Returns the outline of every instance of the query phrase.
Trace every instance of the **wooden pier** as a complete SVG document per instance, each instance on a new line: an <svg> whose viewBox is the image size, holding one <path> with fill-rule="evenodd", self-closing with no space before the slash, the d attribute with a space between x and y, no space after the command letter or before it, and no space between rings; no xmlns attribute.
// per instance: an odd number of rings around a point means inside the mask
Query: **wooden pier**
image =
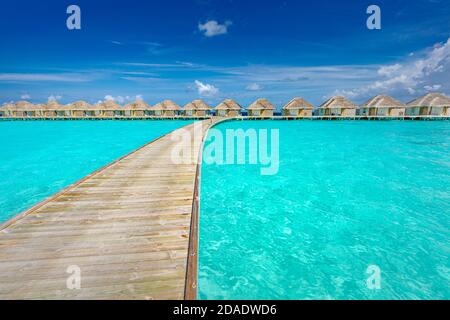
<svg viewBox="0 0 450 320"><path fill-rule="evenodd" d="M0 299L196 299L198 198L198 158L201 153L203 139L212 121L206 120L180 128L146 145L88 176L5 223L0 228ZM174 135L190 134L191 160L181 163L173 160L172 149L181 142L173 140ZM75 287L79 278L80 288Z"/></svg>

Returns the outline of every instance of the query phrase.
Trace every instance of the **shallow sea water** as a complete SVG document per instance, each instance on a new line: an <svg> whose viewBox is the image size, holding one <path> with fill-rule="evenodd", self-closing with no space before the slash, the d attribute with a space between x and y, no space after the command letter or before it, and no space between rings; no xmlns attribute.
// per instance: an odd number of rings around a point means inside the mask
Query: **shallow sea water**
<svg viewBox="0 0 450 320"><path fill-rule="evenodd" d="M153 121L0 121L0 131L2 139L0 150L0 222L4 221L83 177L131 151L175 129L190 123L192 121L170 120Z"/></svg>
<svg viewBox="0 0 450 320"><path fill-rule="evenodd" d="M258 165L230 165L202 164L199 266L199 298L204 299L450 299L450 121L230 121L215 127L223 132L227 129L278 129L280 138L280 159L279 172L272 176L263 176ZM368 289L366 268L374 264L381 270L380 289Z"/></svg>

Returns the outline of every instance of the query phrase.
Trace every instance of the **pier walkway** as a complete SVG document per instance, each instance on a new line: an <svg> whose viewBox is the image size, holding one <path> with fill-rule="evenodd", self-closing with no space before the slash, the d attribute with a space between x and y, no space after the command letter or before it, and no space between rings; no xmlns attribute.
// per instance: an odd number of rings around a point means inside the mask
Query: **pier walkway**
<svg viewBox="0 0 450 320"><path fill-rule="evenodd" d="M201 166L196 164L204 137L212 120L203 120L176 130L140 148L79 181L0 226L0 299L196 299L198 187L197 172ZM190 144L190 161L174 161L173 148ZM190 137L183 142L175 141L174 136L185 137Z"/></svg>

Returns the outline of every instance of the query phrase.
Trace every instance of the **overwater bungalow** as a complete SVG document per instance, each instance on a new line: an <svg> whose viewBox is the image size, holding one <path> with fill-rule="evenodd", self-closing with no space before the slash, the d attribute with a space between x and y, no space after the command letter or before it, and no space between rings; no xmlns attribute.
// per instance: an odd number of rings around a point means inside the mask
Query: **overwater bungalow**
<svg viewBox="0 0 450 320"><path fill-rule="evenodd" d="M222 117L235 117L240 116L242 108L238 103L231 99L225 100L213 109L202 100L198 99L187 104L182 108L171 100L165 100L152 107L141 100L137 100L122 107L113 100L108 100L92 105L84 101L77 101L63 106L55 100L50 100L45 104L34 104L27 101L5 104L0 107L0 117L19 118L44 118L48 119L59 118L127 118L161 117L172 118L181 116L194 117L207 117L215 111L215 115ZM362 118L369 117L395 117L393 118L423 116L450 117L450 98L440 93L429 93L408 103L407 105L387 95L377 95L358 107L354 103L342 96L332 97L315 110L313 105L302 98L297 97L288 102L282 109L282 115L286 118L294 118L311 117L312 114L327 118L334 117L355 117L358 113ZM247 116L265 118L273 116L275 108L267 99L258 99L249 106Z"/></svg>
<svg viewBox="0 0 450 320"><path fill-rule="evenodd" d="M331 116L350 117L354 117L356 114L356 105L352 102L344 97L340 96L336 96L329 99L325 102L318 108L319 112L319 116Z"/></svg>
<svg viewBox="0 0 450 320"><path fill-rule="evenodd" d="M137 117L141 118L145 116L146 116L146 111L150 111L150 107L148 104L141 100L137 100L133 102L128 104L123 107L124 113L126 117Z"/></svg>
<svg viewBox="0 0 450 320"><path fill-rule="evenodd" d="M163 116L164 111L164 107L162 103L158 103L153 106L150 106L149 111L150 109L150 115L152 116L159 117Z"/></svg>
<svg viewBox="0 0 450 320"><path fill-rule="evenodd" d="M98 118L102 118L105 117L105 110L103 106L97 103L91 106L91 107L93 114L94 112L94 117ZM90 109L89 111L91 111Z"/></svg>
<svg viewBox="0 0 450 320"><path fill-rule="evenodd" d="M10 103L6 103L0 107L0 116L3 117L12 117L14 116L13 113L14 112L16 108L14 104Z"/></svg>
<svg viewBox="0 0 450 320"><path fill-rule="evenodd" d="M240 115L242 107L235 101L231 99L226 99L215 108L217 117L218 116L225 117L236 117Z"/></svg>
<svg viewBox="0 0 450 320"><path fill-rule="evenodd" d="M43 105L44 109L43 112L43 116L46 117L52 118L56 117L60 118L69 117L71 116L71 111L68 105L63 105L59 104L56 100L50 100L47 102L48 103Z"/></svg>
<svg viewBox="0 0 450 320"><path fill-rule="evenodd" d="M15 107L12 112L13 112L14 116L18 118L24 118L35 117L40 114L38 114L33 104L27 101L19 101L14 104Z"/></svg>
<svg viewBox="0 0 450 320"><path fill-rule="evenodd" d="M103 108L101 108L97 105L90 105L90 108L87 110L85 110L85 116L90 117L94 117L98 118L103 117L104 112Z"/></svg>
<svg viewBox="0 0 450 320"><path fill-rule="evenodd" d="M172 117L180 114L182 109L180 106L171 100L165 100L163 103L165 108L164 112L164 116Z"/></svg>
<svg viewBox="0 0 450 320"><path fill-rule="evenodd" d="M442 94L438 93L429 93L412 101L407 103L406 114L409 116L450 116L450 98Z"/></svg>
<svg viewBox="0 0 450 320"><path fill-rule="evenodd" d="M401 117L405 115L406 105L398 100L386 95L377 95L369 100L359 107L359 116L369 116L392 117Z"/></svg>
<svg viewBox="0 0 450 320"><path fill-rule="evenodd" d="M122 107L113 100L106 100L96 104L94 107L97 109L102 110L103 116L103 117L110 118L114 118L116 115L120 117L123 113Z"/></svg>
<svg viewBox="0 0 450 320"><path fill-rule="evenodd" d="M274 113L275 108L272 103L271 103L266 99L259 99L254 102L247 108L249 113L249 116L254 117L269 117L273 116L273 111Z"/></svg>
<svg viewBox="0 0 450 320"><path fill-rule="evenodd" d="M76 118L93 117L96 115L95 110L92 105L91 105L85 101L76 101L66 106L72 111L72 116Z"/></svg>
<svg viewBox="0 0 450 320"><path fill-rule="evenodd" d="M7 105L5 104L1 106L0 107L0 117L6 117L8 116L8 112L5 107Z"/></svg>
<svg viewBox="0 0 450 320"><path fill-rule="evenodd" d="M202 100L195 100L185 105L183 109L184 113L186 116L195 117L204 117L210 114L212 108L208 105Z"/></svg>
<svg viewBox="0 0 450 320"><path fill-rule="evenodd" d="M46 108L45 104L31 104L27 103L25 108L26 110L24 115L28 118L41 118L44 114L45 108Z"/></svg>
<svg viewBox="0 0 450 320"><path fill-rule="evenodd" d="M45 105L41 104L33 104L29 102L25 101L20 101L16 103L15 104L15 109L16 117L23 118L38 118L43 116L45 108Z"/></svg>
<svg viewBox="0 0 450 320"><path fill-rule="evenodd" d="M46 107L46 104L33 104L31 107L31 111L29 111L29 117L36 118L41 118L44 116Z"/></svg>
<svg viewBox="0 0 450 320"><path fill-rule="evenodd" d="M298 97L296 97L286 104L283 108L283 115L289 117L298 117L302 118L307 117L311 117L314 107L313 105L302 98Z"/></svg>
<svg viewBox="0 0 450 320"><path fill-rule="evenodd" d="M171 100L165 100L161 102L150 108L154 113L155 116L160 117L160 116L167 117L173 117L180 114L182 110L181 107Z"/></svg>

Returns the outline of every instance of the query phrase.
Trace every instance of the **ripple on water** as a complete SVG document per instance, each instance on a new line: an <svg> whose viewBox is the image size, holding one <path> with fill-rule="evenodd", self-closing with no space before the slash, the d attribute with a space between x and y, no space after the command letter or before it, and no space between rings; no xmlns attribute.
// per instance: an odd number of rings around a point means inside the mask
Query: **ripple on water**
<svg viewBox="0 0 450 320"><path fill-rule="evenodd" d="M230 128L280 129L280 170L275 176L261 176L258 167L247 165L203 165L202 173L199 274L199 298L207 299L450 299L450 240L450 170L450 122L345 122L273 121L221 123L217 128L223 130ZM380 267L382 278L380 291L367 289L367 267L374 264Z"/></svg>
<svg viewBox="0 0 450 320"><path fill-rule="evenodd" d="M189 124L191 121L136 121L0 121L0 131L2 135L2 145L0 149L0 222L4 221L90 173L127 153L152 140L179 127Z"/></svg>

